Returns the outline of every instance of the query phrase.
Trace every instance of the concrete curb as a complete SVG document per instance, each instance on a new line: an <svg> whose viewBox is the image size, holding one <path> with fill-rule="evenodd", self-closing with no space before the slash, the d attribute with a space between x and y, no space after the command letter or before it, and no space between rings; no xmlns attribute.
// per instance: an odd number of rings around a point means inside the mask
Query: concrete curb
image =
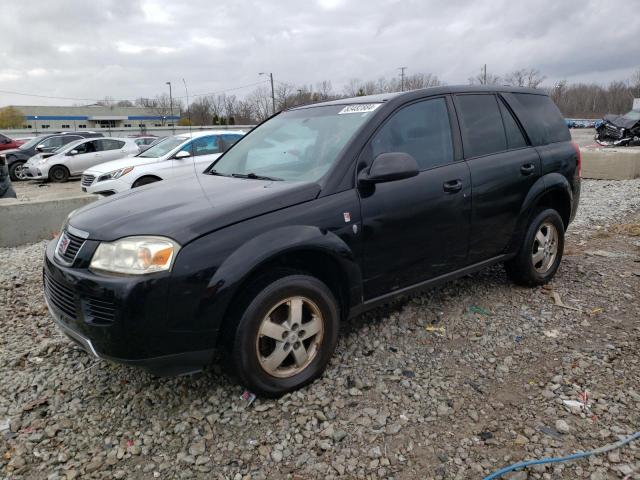
<svg viewBox="0 0 640 480"><path fill-rule="evenodd" d="M63 222L71 211L97 200L99 196L86 195L54 200L50 200L23 202L12 199L0 200L0 247L12 247L32 243L51 238L58 233Z"/></svg>
<svg viewBox="0 0 640 480"><path fill-rule="evenodd" d="M582 177L592 179L619 180L640 178L640 148L635 147L605 148L581 147L582 161Z"/></svg>

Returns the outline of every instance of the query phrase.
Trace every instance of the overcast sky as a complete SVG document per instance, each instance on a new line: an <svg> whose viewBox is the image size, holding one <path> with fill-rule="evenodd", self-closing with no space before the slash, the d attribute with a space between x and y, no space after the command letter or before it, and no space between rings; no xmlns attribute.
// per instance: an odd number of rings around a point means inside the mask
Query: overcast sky
<svg viewBox="0 0 640 480"><path fill-rule="evenodd" d="M181 78L186 79L190 93L217 92L263 81L258 72L273 72L275 80L306 85L329 79L338 92L351 78L374 79L398 75L398 66L408 66L407 73L434 73L448 84L465 83L487 62L489 73L502 74L518 68L537 68L547 76L546 85L561 79L602 83L628 79L640 66L640 15L638 1L568 0L385 1L363 0L272 1L152 0L3 0L0 21L0 90L63 97L98 99L106 96L131 100L141 96L151 97L167 91L166 81L173 82L174 96L185 95ZM66 105L80 102L20 96L0 92L0 105ZM229 92L242 96L254 86Z"/></svg>

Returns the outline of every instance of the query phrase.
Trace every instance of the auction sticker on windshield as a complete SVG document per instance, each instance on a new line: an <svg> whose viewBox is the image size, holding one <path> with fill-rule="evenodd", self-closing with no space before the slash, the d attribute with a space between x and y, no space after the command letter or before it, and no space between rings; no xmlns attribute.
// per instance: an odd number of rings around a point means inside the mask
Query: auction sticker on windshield
<svg viewBox="0 0 640 480"><path fill-rule="evenodd" d="M372 104L355 104L346 106L341 110L337 113L340 114L361 113L365 113L373 111L378 108L382 104L378 103Z"/></svg>

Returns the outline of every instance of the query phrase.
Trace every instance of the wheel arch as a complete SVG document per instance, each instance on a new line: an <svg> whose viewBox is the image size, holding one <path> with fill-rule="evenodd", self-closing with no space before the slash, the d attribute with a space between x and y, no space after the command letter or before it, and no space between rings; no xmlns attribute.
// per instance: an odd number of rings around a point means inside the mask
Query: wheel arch
<svg viewBox="0 0 640 480"><path fill-rule="evenodd" d="M562 174L556 173L550 173L538 179L530 189L523 203L519 213L517 225L512 240L509 245L508 252L515 253L518 249L532 215L540 208L551 208L557 211L562 219L566 231L571 219L571 208L573 196L569 182Z"/></svg>
<svg viewBox="0 0 640 480"><path fill-rule="evenodd" d="M154 181L163 181L164 179L158 175L149 173L147 173L143 174L134 180L131 184L132 188L134 188L133 186L139 181L147 178L154 179Z"/></svg>
<svg viewBox="0 0 640 480"><path fill-rule="evenodd" d="M223 319L220 327L224 330L229 327L229 321L233 316L233 308L248 285L261 276L277 269L288 269L314 276L327 285L338 301L342 319L346 318L351 307L362 300L362 279L360 269L349 246L335 234L310 226L289 227L276 229L254 238L240 247L229 256L217 270L209 283L208 289L219 289L219 293L225 295L218 311ZM218 337L222 339L227 336L222 334Z"/></svg>

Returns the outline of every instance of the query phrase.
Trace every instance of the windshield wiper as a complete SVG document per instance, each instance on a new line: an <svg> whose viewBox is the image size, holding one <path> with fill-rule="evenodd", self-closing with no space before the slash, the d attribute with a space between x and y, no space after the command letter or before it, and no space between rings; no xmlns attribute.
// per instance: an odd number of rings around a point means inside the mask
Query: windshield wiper
<svg viewBox="0 0 640 480"><path fill-rule="evenodd" d="M244 178L262 180L276 181L280 181L284 180L282 178L259 175L258 175L252 172L246 174L236 173L232 173L231 176L237 178Z"/></svg>

